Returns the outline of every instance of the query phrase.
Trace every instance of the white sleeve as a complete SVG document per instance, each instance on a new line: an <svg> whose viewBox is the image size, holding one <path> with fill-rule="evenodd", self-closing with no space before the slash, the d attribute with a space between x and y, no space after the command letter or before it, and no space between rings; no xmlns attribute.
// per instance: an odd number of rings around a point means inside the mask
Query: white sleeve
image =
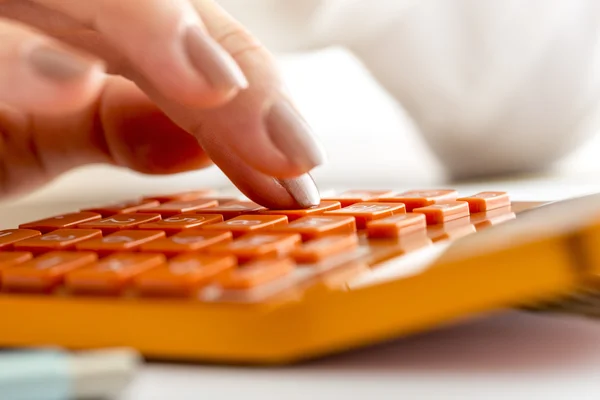
<svg viewBox="0 0 600 400"><path fill-rule="evenodd" d="M545 168L570 151L599 128L600 84L599 52L600 2L591 0L433 0L404 3L393 10L375 6L391 3L386 1L351 0L354 9L347 9L331 26L330 35L353 50L373 75L405 108L432 149L453 176L461 179L500 173L530 172ZM357 32L353 27L364 27Z"/></svg>

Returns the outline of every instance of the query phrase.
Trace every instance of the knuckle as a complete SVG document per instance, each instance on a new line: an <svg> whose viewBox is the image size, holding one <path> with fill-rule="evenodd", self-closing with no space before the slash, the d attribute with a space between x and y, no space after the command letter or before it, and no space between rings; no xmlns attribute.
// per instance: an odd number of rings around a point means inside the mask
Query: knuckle
<svg viewBox="0 0 600 400"><path fill-rule="evenodd" d="M216 39L217 43L221 46L236 60L246 55L250 52L253 53L261 53L265 52L264 46L248 31L241 26L236 25L227 29Z"/></svg>

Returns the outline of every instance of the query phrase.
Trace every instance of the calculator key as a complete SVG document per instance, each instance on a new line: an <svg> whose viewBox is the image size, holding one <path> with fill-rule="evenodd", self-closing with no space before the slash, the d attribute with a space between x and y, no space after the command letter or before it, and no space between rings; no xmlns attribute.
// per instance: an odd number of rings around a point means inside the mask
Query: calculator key
<svg viewBox="0 0 600 400"><path fill-rule="evenodd" d="M336 201L341 203L342 207L346 207L351 205L355 203L371 201L383 197L391 196L395 192L388 190L350 190L335 196L328 197L322 200L332 201Z"/></svg>
<svg viewBox="0 0 600 400"><path fill-rule="evenodd" d="M0 252L0 273L4 269L23 263L32 259L34 255L30 252L22 251L11 251L9 252Z"/></svg>
<svg viewBox="0 0 600 400"><path fill-rule="evenodd" d="M393 196L380 198L376 201L389 202L397 202L404 203L407 211L411 211L416 208L424 207L436 203L454 201L458 196L458 192L455 190L420 190L418 191L408 191Z"/></svg>
<svg viewBox="0 0 600 400"><path fill-rule="evenodd" d="M481 192L472 196L460 198L456 200L468 202L471 213L477 213L499 208L510 206L510 198L506 192Z"/></svg>
<svg viewBox="0 0 600 400"><path fill-rule="evenodd" d="M260 210L266 209L256 203L249 201L234 201L206 209L201 210L199 213L206 214L208 213L213 214L220 214L226 220L239 216L243 214L253 213Z"/></svg>
<svg viewBox="0 0 600 400"><path fill-rule="evenodd" d="M292 250L301 242L301 238L299 234L280 233L252 233L243 236L229 243L214 246L208 249L208 253L222 255L233 255L244 261L252 258L278 256L287 254Z"/></svg>
<svg viewBox="0 0 600 400"><path fill-rule="evenodd" d="M171 194L165 194L161 195L149 196L144 197L144 200L155 200L161 202L161 203L175 201L189 201L197 199L215 195L217 193L211 189L200 189L198 190L190 191Z"/></svg>
<svg viewBox="0 0 600 400"><path fill-rule="evenodd" d="M258 231L281 226L287 225L287 216L267 215L245 215L232 218L226 221L214 224L203 226L203 230L220 231L228 231L232 232L233 236L237 237L247 233Z"/></svg>
<svg viewBox="0 0 600 400"><path fill-rule="evenodd" d="M485 228L505 222L516 218L515 212L512 212L511 207L507 206L502 208L496 208L488 211L475 213L471 213L470 219L471 223L475 226L476 230L481 230Z"/></svg>
<svg viewBox="0 0 600 400"><path fill-rule="evenodd" d="M74 248L76 244L89 239L102 236L102 232L100 230L90 229L59 229L49 233L24 240L17 243L14 246L15 250L30 251L34 253L39 253L57 250L70 250Z"/></svg>
<svg viewBox="0 0 600 400"><path fill-rule="evenodd" d="M5 269L2 273L2 288L11 291L50 291L62 283L65 275L67 273L90 264L97 260L97 255L91 252L54 251L50 252L21 264Z"/></svg>
<svg viewBox="0 0 600 400"><path fill-rule="evenodd" d="M196 211L201 211L205 208L217 206L218 202L216 200L196 199L197 200L179 201L174 201L163 203L157 206L140 210L143 213L156 213L161 215L164 217L168 217L184 213L188 213Z"/></svg>
<svg viewBox="0 0 600 400"><path fill-rule="evenodd" d="M476 232L476 229L474 225L470 223L470 218L464 217L442 224L432 225L428 226L427 233L428 237L434 242L445 240L456 239Z"/></svg>
<svg viewBox="0 0 600 400"><path fill-rule="evenodd" d="M70 273L65 278L65 285L70 292L84 294L117 294L125 288L132 280L137 275L150 270L164 265L166 261L164 256L157 254L125 253L117 253L96 262L86 267Z"/></svg>
<svg viewBox="0 0 600 400"><path fill-rule="evenodd" d="M118 232L113 233L101 238L95 238L76 244L76 248L79 250L84 250L95 251L102 255L118 252L134 251L143 244L165 237L165 233L162 231L140 230L123 230Z"/></svg>
<svg viewBox="0 0 600 400"><path fill-rule="evenodd" d="M427 226L425 215L418 213L407 213L395 215L378 220L371 221L367 223L367 233L369 238L395 238L413 233L419 231L425 232Z"/></svg>
<svg viewBox="0 0 600 400"><path fill-rule="evenodd" d="M237 261L235 257L231 256L216 256L196 254L182 254L170 260L167 264L143 273L136 277L133 284L137 291L143 295L190 295L195 290L209 283L221 274L237 266Z"/></svg>
<svg viewBox="0 0 600 400"><path fill-rule="evenodd" d="M356 223L354 217L346 216L318 215L320 216L309 216L301 218L290 223L286 226L274 229L274 231L280 232L299 233L303 240L310 240L324 235L335 234L352 233L356 232Z"/></svg>
<svg viewBox="0 0 600 400"><path fill-rule="evenodd" d="M98 221L103 217L98 213L81 211L83 212L72 213L61 215L32 222L21 224L18 228L25 229L30 229L37 230L43 233L47 233L57 229L70 228L74 228L81 224L93 221Z"/></svg>
<svg viewBox="0 0 600 400"><path fill-rule="evenodd" d="M233 239L231 232L215 232L199 230L187 230L167 238L155 240L141 246L140 250L144 252L154 252L163 253L169 256L176 255L181 253L201 251L211 246L223 243L229 242Z"/></svg>
<svg viewBox="0 0 600 400"><path fill-rule="evenodd" d="M224 274L219 280L220 286L226 289L241 290L248 289L271 282L277 279L284 277L292 272L295 267L293 260L286 258L282 259L257 260L231 270Z"/></svg>
<svg viewBox="0 0 600 400"><path fill-rule="evenodd" d="M454 201L454 202L439 203L424 207L412 209L414 213L421 213L425 215L427 224L429 225L434 224L439 224L460 218L467 217L469 216L469 207L467 202Z"/></svg>
<svg viewBox="0 0 600 400"><path fill-rule="evenodd" d="M93 229L100 229L104 234L117 232L121 230L136 229L139 225L160 220L161 216L158 214L132 213L130 214L121 214L98 220L98 221L89 222L78 225L78 228Z"/></svg>
<svg viewBox="0 0 600 400"><path fill-rule="evenodd" d="M334 235L322 237L305 243L301 246L292 251L291 256L293 258L299 263L315 263L325 258L355 249L358 245L358 237L354 234L350 234L348 235Z"/></svg>
<svg viewBox="0 0 600 400"><path fill-rule="evenodd" d="M39 231L30 229L8 229L0 231L0 250L5 250L13 247L14 244L19 241L42 235Z"/></svg>
<svg viewBox="0 0 600 400"><path fill-rule="evenodd" d="M337 210L341 208L341 203L338 201L322 201L318 206L311 208L306 209L288 210L274 210L266 209L257 211L258 214L267 215L283 215L287 216L289 221L293 221L302 217L313 215L321 214L327 211Z"/></svg>
<svg viewBox="0 0 600 400"><path fill-rule="evenodd" d="M149 223L139 225L137 229L162 230L168 233L176 233L188 229L197 228L204 225L218 223L223 221L223 217L218 214L202 214L187 213L183 214L178 214L164 219Z"/></svg>
<svg viewBox="0 0 600 400"><path fill-rule="evenodd" d="M365 202L360 202L337 210L325 212L324 215L330 215L351 216L355 218L357 228L362 229L366 228L366 225L368 221L384 218L396 214L402 214L406 213L406 209L404 203L387 203Z"/></svg>
<svg viewBox="0 0 600 400"><path fill-rule="evenodd" d="M156 200L136 200L132 201L129 201L107 205L105 206L95 207L82 210L83 211L93 212L98 213L102 215L102 217L108 217L117 214L122 214L135 213L139 211L144 209L158 206L160 203Z"/></svg>

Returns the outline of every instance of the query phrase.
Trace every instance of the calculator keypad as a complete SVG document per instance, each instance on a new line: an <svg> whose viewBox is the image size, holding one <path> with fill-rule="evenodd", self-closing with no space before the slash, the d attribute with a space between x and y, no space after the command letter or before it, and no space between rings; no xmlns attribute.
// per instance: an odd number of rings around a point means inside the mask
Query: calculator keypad
<svg viewBox="0 0 600 400"><path fill-rule="evenodd" d="M89 208L20 225L18 229L0 230L0 292L30 292L79 296L185 297L194 301L237 302L260 301L284 292L317 284L329 287L343 287L343 282L378 266L382 262L416 251L437 242L455 239L515 218L508 195L503 192L483 192L461 198L453 189L396 192L389 190L352 190L325 198L317 207L301 210L270 210L250 201L220 196L212 190L199 190L174 194L152 195L138 199Z"/></svg>

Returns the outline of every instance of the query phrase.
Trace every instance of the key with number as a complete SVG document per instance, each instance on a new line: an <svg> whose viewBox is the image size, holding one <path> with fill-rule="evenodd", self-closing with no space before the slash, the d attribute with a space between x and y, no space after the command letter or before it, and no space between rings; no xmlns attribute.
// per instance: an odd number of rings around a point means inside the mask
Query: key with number
<svg viewBox="0 0 600 400"><path fill-rule="evenodd" d="M127 201L98 207L94 207L82 210L83 211L94 212L100 214L105 218L117 214L122 214L135 213L139 211L144 209L158 206L160 203L156 200L134 200L132 201Z"/></svg>
<svg viewBox="0 0 600 400"><path fill-rule="evenodd" d="M76 248L79 250L95 251L102 255L118 252L135 251L142 245L151 241L165 237L165 233L162 231L140 230L125 230L113 233L101 238L95 238L76 244Z"/></svg>
<svg viewBox="0 0 600 400"><path fill-rule="evenodd" d="M14 244L15 250L29 251L36 254L56 250L70 250L74 248L76 244L92 238L101 237L103 233L99 230L93 229L59 229L40 236L33 237Z"/></svg>
<svg viewBox="0 0 600 400"><path fill-rule="evenodd" d="M207 250L209 254L225 255L232 254L242 261L254 258L275 256L288 254L292 250L301 242L301 238L299 234L280 233L252 233L243 236L229 243L216 245Z"/></svg>
<svg viewBox="0 0 600 400"><path fill-rule="evenodd" d="M395 238L414 233L418 231L425 233L427 228L425 215L417 213L407 213L405 214L400 214L373 221L367 222L367 232L369 238Z"/></svg>
<svg viewBox="0 0 600 400"><path fill-rule="evenodd" d="M439 203L424 207L412 209L414 213L421 213L425 215L427 224L440 224L460 218L467 217L469 216L469 207L467 202L454 201L454 202Z"/></svg>
<svg viewBox="0 0 600 400"><path fill-rule="evenodd" d="M177 295L186 296L191 294L199 288L211 282L223 273L236 267L238 262L234 256L216 256L197 254L183 254L169 260L167 264L147 272L141 274L135 278L133 284L137 291L143 295Z"/></svg>
<svg viewBox="0 0 600 400"><path fill-rule="evenodd" d="M58 229L71 228L75 228L81 224L93 221L97 221L101 219L101 215L93 212L79 212L75 213L71 213L57 216L36 221L22 224L18 228L25 229L30 229L39 231L45 233Z"/></svg>
<svg viewBox="0 0 600 400"><path fill-rule="evenodd" d="M306 216L323 214L324 212L338 209L342 208L340 202L336 201L322 201L318 206L306 209L286 210L274 210L266 209L257 211L258 214L265 215L286 215L289 221L293 221Z"/></svg>
<svg viewBox="0 0 600 400"><path fill-rule="evenodd" d="M4 251L13 247L15 243L20 241L42 235L39 231L30 229L9 229L0 231L0 250Z"/></svg>
<svg viewBox="0 0 600 400"><path fill-rule="evenodd" d="M170 217L178 214L187 213L198 211L200 212L206 208L217 206L218 202L214 200L208 200L200 198L200 199L185 201L174 201L163 203L158 206L144 209L139 211L145 213L154 213L162 215L163 218Z"/></svg>
<svg viewBox="0 0 600 400"><path fill-rule="evenodd" d="M2 285L3 289L10 291L48 292L54 289L62 283L65 275L69 272L83 267L96 261L97 255L91 252L82 252L54 251L12 267L9 267L2 271L1 276Z"/></svg>
<svg viewBox="0 0 600 400"><path fill-rule="evenodd" d="M336 196L329 197L322 200L331 201L335 201L341 203L342 207L346 207L356 203L363 202L374 201L379 198L393 195L394 192L389 190L350 190L342 193Z"/></svg>
<svg viewBox="0 0 600 400"><path fill-rule="evenodd" d="M287 216L269 215L245 215L232 218L226 221L214 224L203 226L203 230L220 231L228 231L232 232L233 236L237 237L247 233L259 231L286 225L287 223Z"/></svg>
<svg viewBox="0 0 600 400"><path fill-rule="evenodd" d="M324 235L335 234L352 233L356 232L356 223L354 217L346 216L320 215L318 216L312 216L304 217L292 222L285 226L273 229L273 232L283 232L296 233L300 234L303 240L310 240Z"/></svg>
<svg viewBox="0 0 600 400"><path fill-rule="evenodd" d="M149 223L142 224L138 226L138 229L162 230L169 234L177 233L187 229L198 228L205 225L218 223L223 221L223 216L216 214L201 214L188 213L184 214L178 214L164 219Z"/></svg>
<svg viewBox="0 0 600 400"><path fill-rule="evenodd" d="M481 192L472 196L456 199L459 201L463 201L467 202L471 213L477 213L510 206L510 198L506 192Z"/></svg>
<svg viewBox="0 0 600 400"><path fill-rule="evenodd" d="M160 220L161 218L160 214L133 213L129 214L124 214L116 215L96 221L85 223L78 225L78 228L89 229L100 229L105 234L116 232L123 230L128 230L137 228L140 225Z"/></svg>
<svg viewBox="0 0 600 400"><path fill-rule="evenodd" d="M152 252L163 253L169 256L173 256L182 253L202 251L214 245L228 242L232 240L232 236L231 232L216 232L197 230L187 230L169 237L155 240L141 246L140 250L144 252Z"/></svg>
<svg viewBox="0 0 600 400"><path fill-rule="evenodd" d="M125 253L116 253L86 267L68 274L65 278L65 285L70 292L84 294L118 294L131 282L134 277L142 273L165 264L166 261L164 256L157 254Z"/></svg>
<svg viewBox="0 0 600 400"><path fill-rule="evenodd" d="M358 237L354 234L347 235L331 235L316 239L305 243L301 246L292 251L291 256L293 258L299 263L315 263L325 258L348 251L355 249L358 245Z"/></svg>
<svg viewBox="0 0 600 400"><path fill-rule="evenodd" d="M206 209L201 210L199 213L204 214L221 214L225 220L227 220L244 214L253 213L266 208L261 206L256 203L249 201L234 201Z"/></svg>
<svg viewBox="0 0 600 400"><path fill-rule="evenodd" d="M366 228L366 222L387 217L396 214L404 214L406 211L404 203L387 203L365 202L360 202L347 207L342 208L338 210L329 211L324 213L325 216L335 215L344 216L350 216L355 218L356 222L357 228L362 229Z"/></svg>
<svg viewBox="0 0 600 400"><path fill-rule="evenodd" d="M454 201L458 197L458 192L454 190L438 189L440 190L424 190L408 191L392 196L383 196L376 201L387 202L404 203L407 211L411 211L416 208L428 206L436 203Z"/></svg>
<svg viewBox="0 0 600 400"><path fill-rule="evenodd" d="M294 261L288 258L283 259L261 260L254 261L237 268L231 270L224 274L219 280L220 285L226 289L241 290L248 289L271 282L277 279L284 277L293 272L295 266Z"/></svg>

